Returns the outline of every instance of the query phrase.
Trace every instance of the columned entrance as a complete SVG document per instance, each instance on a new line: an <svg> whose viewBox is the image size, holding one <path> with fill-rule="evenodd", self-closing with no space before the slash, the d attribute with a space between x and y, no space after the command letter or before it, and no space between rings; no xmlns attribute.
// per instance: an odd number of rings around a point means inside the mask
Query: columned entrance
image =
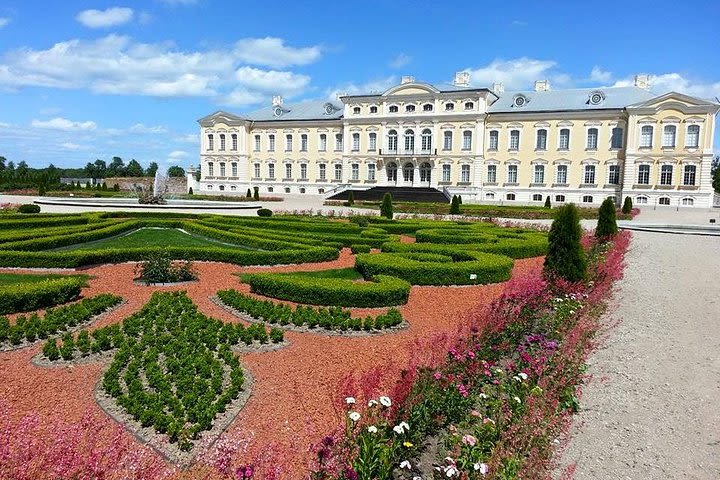
<svg viewBox="0 0 720 480"><path fill-rule="evenodd" d="M414 181L414 166L412 162L406 162L403 167L403 180L405 186L412 186Z"/></svg>
<svg viewBox="0 0 720 480"><path fill-rule="evenodd" d="M432 169L430 163L425 162L420 165L420 178L421 186L430 186L431 180L431 171Z"/></svg>
<svg viewBox="0 0 720 480"><path fill-rule="evenodd" d="M387 164L386 170L387 176L387 181L388 185L397 185L397 181L398 167L395 162L391 162Z"/></svg>

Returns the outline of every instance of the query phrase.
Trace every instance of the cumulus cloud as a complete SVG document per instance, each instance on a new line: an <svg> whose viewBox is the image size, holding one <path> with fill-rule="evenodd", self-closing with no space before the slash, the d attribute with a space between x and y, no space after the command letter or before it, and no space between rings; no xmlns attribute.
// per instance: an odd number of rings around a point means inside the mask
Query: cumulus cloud
<svg viewBox="0 0 720 480"><path fill-rule="evenodd" d="M33 119L31 123L31 127L46 129L66 131L93 131L97 129L97 124L92 121L87 121L83 122L73 121L61 117L58 117L45 121L41 120Z"/></svg>
<svg viewBox="0 0 720 480"><path fill-rule="evenodd" d="M4 27L9 24L10 21L9 18L4 17L0 17L0 29Z"/></svg>
<svg viewBox="0 0 720 480"><path fill-rule="evenodd" d="M389 62L389 66L392 68L397 69L401 68L407 65L412 61L412 57L404 53L400 53Z"/></svg>
<svg viewBox="0 0 720 480"><path fill-rule="evenodd" d="M693 81L679 73L673 72L672 73L654 74L650 74L650 89L659 94L674 91L701 98L712 100L720 96L720 81L716 82ZM617 80L613 86L629 86L634 84L634 76L630 76L625 78Z"/></svg>
<svg viewBox="0 0 720 480"><path fill-rule="evenodd" d="M105 10L90 9L79 12L76 17L76 20L85 26L91 28L104 28L122 25L128 23L133 19L134 13L133 9L124 7L112 7Z"/></svg>
<svg viewBox="0 0 720 480"><path fill-rule="evenodd" d="M343 83L327 91L327 97L332 100L336 99L338 95L351 95L374 94L383 92L392 86L397 84L398 80L397 76L390 76L383 78L369 81L361 84L351 83Z"/></svg>
<svg viewBox="0 0 720 480"><path fill-rule="evenodd" d="M9 123L1 122L0 123L0 128L9 128L10 126L10 124Z"/></svg>
<svg viewBox="0 0 720 480"><path fill-rule="evenodd" d="M612 72L602 70L599 66L594 66L591 71L590 80L596 82L609 82L612 78Z"/></svg>
<svg viewBox="0 0 720 480"><path fill-rule="evenodd" d="M557 65L556 61L535 59L524 57L509 60L497 59L487 65L476 68L466 68L470 73L470 80L472 85L486 87L495 82L502 82L507 90L513 90L527 88L536 80L551 78L554 83L564 84L568 81L568 77L559 75L555 78L550 74Z"/></svg>
<svg viewBox="0 0 720 480"><path fill-rule="evenodd" d="M176 151L173 151L168 154L168 158L173 159L179 159L188 157L189 155L187 152L179 150L174 150Z"/></svg>
<svg viewBox="0 0 720 480"><path fill-rule="evenodd" d="M88 149L82 145L70 142L65 142L60 145L61 147L62 148L66 150L75 151L83 149Z"/></svg>
<svg viewBox="0 0 720 480"><path fill-rule="evenodd" d="M317 61L321 55L321 48L318 46L298 48L286 46L283 39L270 37L263 38L248 38L239 40L235 45L234 54L238 59L249 64L276 67L281 67L293 65L305 65Z"/></svg>

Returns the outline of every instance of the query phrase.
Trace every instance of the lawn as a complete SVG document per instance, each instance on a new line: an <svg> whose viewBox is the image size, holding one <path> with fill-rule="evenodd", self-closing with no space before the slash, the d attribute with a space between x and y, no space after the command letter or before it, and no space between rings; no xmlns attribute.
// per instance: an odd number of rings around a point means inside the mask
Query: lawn
<svg viewBox="0 0 720 480"><path fill-rule="evenodd" d="M88 275L72 275L50 274L33 274L11 273L0 273L0 288L10 285L25 284L29 284L41 282L48 280L51 280L65 278L82 278L87 279Z"/></svg>
<svg viewBox="0 0 720 480"><path fill-rule="evenodd" d="M190 234L179 229L171 228L140 228L129 233L122 235L96 241L73 245L66 248L66 250L91 250L121 248L166 247L209 247L228 246L228 244L208 238ZM241 245L232 245L238 248L248 248Z"/></svg>

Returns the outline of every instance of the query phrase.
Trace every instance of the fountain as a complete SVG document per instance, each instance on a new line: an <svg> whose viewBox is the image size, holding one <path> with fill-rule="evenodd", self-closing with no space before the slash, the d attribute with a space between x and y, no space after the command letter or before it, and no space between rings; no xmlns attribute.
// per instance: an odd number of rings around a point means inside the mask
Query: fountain
<svg viewBox="0 0 720 480"><path fill-rule="evenodd" d="M155 174L152 193L148 191L141 191L138 200L139 204L160 205L165 205L167 202L164 197L167 192L167 174L162 172L158 169Z"/></svg>

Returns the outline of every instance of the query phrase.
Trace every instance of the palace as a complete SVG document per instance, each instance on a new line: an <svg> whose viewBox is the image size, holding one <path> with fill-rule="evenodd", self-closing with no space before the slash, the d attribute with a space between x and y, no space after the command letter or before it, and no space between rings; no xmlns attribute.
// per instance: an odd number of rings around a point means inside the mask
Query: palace
<svg viewBox="0 0 720 480"><path fill-rule="evenodd" d="M258 187L261 195L301 194L331 196L350 189L355 191L387 186L435 189L447 196L460 195L465 203L541 204L548 196L553 203L571 202L595 206L612 196L618 204L628 195L637 206L661 205L708 208L712 205L711 166L715 120L720 105L676 92L659 95L650 92L647 75L637 75L633 86L624 87L553 90L547 80L536 81L534 91L505 91L501 83L488 88L470 87L468 72L458 72L452 85L432 85L404 76L400 84L382 93L339 96L337 101L311 101L289 104L275 96L270 106L240 116L220 111L199 120L201 132L201 174L198 182L189 174L188 183L197 193L244 194L248 188Z"/></svg>

